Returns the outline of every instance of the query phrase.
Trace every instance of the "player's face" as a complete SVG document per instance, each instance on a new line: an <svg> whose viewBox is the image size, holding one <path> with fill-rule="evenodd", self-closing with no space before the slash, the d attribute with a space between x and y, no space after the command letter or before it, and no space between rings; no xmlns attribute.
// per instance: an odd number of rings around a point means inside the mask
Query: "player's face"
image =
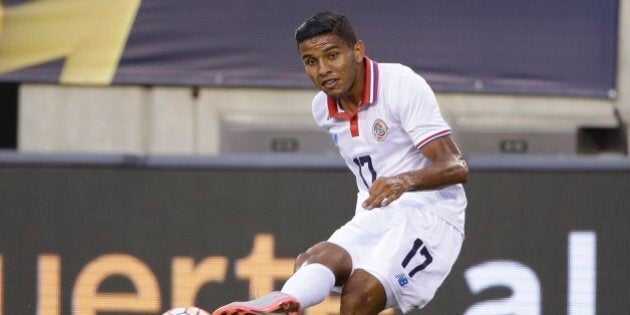
<svg viewBox="0 0 630 315"><path fill-rule="evenodd" d="M350 92L361 69L364 53L364 45L360 40L352 47L338 35L326 34L306 40L299 44L298 49L304 65L307 74L315 86L331 97L340 97Z"/></svg>

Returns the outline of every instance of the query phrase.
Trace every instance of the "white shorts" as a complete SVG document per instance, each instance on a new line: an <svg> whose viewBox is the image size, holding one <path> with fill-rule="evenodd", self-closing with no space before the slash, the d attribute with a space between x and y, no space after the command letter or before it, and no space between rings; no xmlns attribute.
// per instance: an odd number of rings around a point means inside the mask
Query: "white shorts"
<svg viewBox="0 0 630 315"><path fill-rule="evenodd" d="M461 232L445 221L429 211L400 207L395 202L389 206L372 210L359 210L351 220L332 234L328 241L344 248L351 256L354 269L364 269L381 281L387 294L387 308L397 306L405 313L425 306L432 298L450 271L459 254L464 238Z"/></svg>

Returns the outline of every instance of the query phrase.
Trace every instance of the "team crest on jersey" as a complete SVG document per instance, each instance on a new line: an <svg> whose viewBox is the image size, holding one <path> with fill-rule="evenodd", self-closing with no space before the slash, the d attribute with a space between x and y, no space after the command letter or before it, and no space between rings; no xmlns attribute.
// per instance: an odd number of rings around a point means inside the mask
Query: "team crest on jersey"
<svg viewBox="0 0 630 315"><path fill-rule="evenodd" d="M373 124L372 129L372 133L374 138L378 141L382 141L386 139L387 135L388 127L386 123L381 119L376 119Z"/></svg>
<svg viewBox="0 0 630 315"><path fill-rule="evenodd" d="M337 145L338 145L339 138L337 134L332 134L332 139L334 144Z"/></svg>

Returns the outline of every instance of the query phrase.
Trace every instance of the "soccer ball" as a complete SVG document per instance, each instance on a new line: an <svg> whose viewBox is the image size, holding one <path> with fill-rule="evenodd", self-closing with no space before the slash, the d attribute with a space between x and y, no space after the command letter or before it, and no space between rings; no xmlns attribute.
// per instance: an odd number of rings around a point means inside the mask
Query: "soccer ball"
<svg viewBox="0 0 630 315"><path fill-rule="evenodd" d="M162 315L210 315L209 313L202 309L195 307L181 307L179 308L175 308L167 311Z"/></svg>

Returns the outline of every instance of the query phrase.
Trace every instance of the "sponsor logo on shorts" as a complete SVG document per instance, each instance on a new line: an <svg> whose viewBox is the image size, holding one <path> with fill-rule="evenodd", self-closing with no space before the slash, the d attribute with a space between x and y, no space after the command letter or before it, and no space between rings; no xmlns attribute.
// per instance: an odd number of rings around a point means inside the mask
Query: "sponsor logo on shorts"
<svg viewBox="0 0 630 315"><path fill-rule="evenodd" d="M400 286L403 287L409 283L409 281L406 275L401 273L402 274L396 274L395 276L397 279Z"/></svg>
<svg viewBox="0 0 630 315"><path fill-rule="evenodd" d="M386 139L387 135L388 127L386 123L381 119L376 119L373 124L373 128L372 133L374 138L378 141L382 141Z"/></svg>

